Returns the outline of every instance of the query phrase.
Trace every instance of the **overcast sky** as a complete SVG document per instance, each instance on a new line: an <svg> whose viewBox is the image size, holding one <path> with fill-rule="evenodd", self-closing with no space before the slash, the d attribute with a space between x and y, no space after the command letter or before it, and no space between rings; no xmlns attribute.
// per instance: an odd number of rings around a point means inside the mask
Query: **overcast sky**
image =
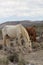
<svg viewBox="0 0 43 65"><path fill-rule="evenodd" d="M8 21L12 20L10 21L14 20L12 21L17 20L43 20L43 0L0 0L0 23L7 21Z"/></svg>

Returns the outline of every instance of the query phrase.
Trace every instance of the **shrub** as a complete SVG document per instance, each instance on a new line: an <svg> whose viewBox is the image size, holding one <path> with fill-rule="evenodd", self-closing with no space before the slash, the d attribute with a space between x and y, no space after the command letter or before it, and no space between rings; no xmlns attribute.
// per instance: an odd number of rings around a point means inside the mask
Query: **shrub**
<svg viewBox="0 0 43 65"><path fill-rule="evenodd" d="M0 29L0 39L4 38L2 36L2 31Z"/></svg>
<svg viewBox="0 0 43 65"><path fill-rule="evenodd" d="M39 48L40 46L40 44L36 42L33 42L32 44L32 48L35 49Z"/></svg>
<svg viewBox="0 0 43 65"><path fill-rule="evenodd" d="M24 59L20 60L22 61L19 61L18 65L26 65L26 61L25 63Z"/></svg>
<svg viewBox="0 0 43 65"><path fill-rule="evenodd" d="M0 29L0 34L2 34L2 31Z"/></svg>
<svg viewBox="0 0 43 65"><path fill-rule="evenodd" d="M8 55L8 59L12 62L18 62L19 61L18 54L17 53L13 53Z"/></svg>
<svg viewBox="0 0 43 65"><path fill-rule="evenodd" d="M0 51L3 47L2 44L0 44Z"/></svg>
<svg viewBox="0 0 43 65"><path fill-rule="evenodd" d="M0 65L8 65L8 60L6 56L1 56L0 59Z"/></svg>
<svg viewBox="0 0 43 65"><path fill-rule="evenodd" d="M42 50L43 48L43 42L40 43Z"/></svg>

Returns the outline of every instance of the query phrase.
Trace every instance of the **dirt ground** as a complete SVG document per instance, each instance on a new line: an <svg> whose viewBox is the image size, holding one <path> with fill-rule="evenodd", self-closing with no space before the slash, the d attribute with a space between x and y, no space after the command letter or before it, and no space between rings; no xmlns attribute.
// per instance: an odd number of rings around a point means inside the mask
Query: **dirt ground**
<svg viewBox="0 0 43 65"><path fill-rule="evenodd" d="M28 62L33 64L26 64L29 65L43 65L43 50L39 50L34 52L33 52L26 55L24 55L24 56L27 61ZM4 41L0 40L0 44L3 44L3 42Z"/></svg>
<svg viewBox="0 0 43 65"><path fill-rule="evenodd" d="M25 55L25 60L26 58L28 63L28 61L34 65L43 65L43 50L41 50L39 51L33 52L27 55Z"/></svg>

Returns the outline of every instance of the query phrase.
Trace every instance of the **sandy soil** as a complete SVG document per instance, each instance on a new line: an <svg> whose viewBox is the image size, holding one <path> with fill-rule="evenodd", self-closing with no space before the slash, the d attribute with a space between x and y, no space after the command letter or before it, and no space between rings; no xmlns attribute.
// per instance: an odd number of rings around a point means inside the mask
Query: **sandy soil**
<svg viewBox="0 0 43 65"><path fill-rule="evenodd" d="M25 56L26 61L27 59L27 62L34 63L33 65L35 64L36 65L43 65L43 50L38 50L40 51L37 51L30 53L26 55ZM4 41L0 40L0 44L3 44L3 42Z"/></svg>
<svg viewBox="0 0 43 65"><path fill-rule="evenodd" d="M29 60L29 62L34 64L35 65L43 65L43 50L38 51L34 52L27 54L29 55L25 55L25 59L27 59L27 63Z"/></svg>

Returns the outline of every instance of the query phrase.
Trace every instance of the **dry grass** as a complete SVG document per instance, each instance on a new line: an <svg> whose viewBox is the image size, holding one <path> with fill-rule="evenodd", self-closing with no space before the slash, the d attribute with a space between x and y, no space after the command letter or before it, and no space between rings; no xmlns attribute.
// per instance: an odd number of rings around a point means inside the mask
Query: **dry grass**
<svg viewBox="0 0 43 65"><path fill-rule="evenodd" d="M8 60L6 56L5 55L1 55L0 58L0 65L8 65Z"/></svg>

